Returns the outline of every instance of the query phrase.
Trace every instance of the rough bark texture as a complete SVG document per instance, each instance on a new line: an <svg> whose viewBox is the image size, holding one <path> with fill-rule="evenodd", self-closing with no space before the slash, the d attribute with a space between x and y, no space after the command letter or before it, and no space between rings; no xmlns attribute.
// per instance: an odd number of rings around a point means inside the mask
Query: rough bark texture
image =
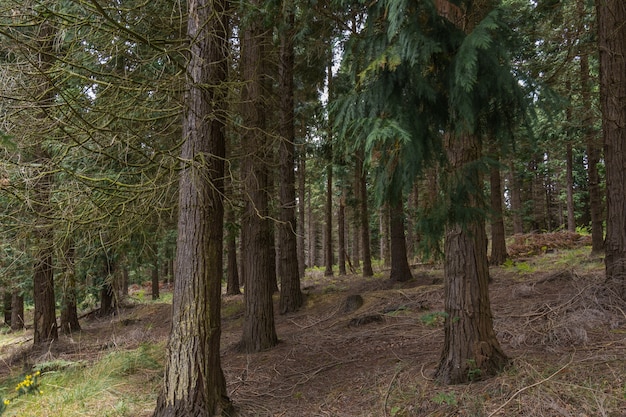
<svg viewBox="0 0 626 417"><path fill-rule="evenodd" d="M278 342L275 328L272 295L274 272L272 267L274 255L271 251L274 244L269 214L269 168L267 164L270 159L271 144L265 131L266 125L265 108L267 104L264 100L267 91L265 69L267 33L263 26L263 16L248 16L246 27L240 28L241 38L241 66L244 83L242 87L242 121L245 128L242 137L242 143L245 154L242 170L246 199L242 225L244 280L245 289L244 293L245 307L242 339L240 346L244 352L258 352L275 346ZM251 2L254 9L261 10L261 1Z"/></svg>
<svg viewBox="0 0 626 417"><path fill-rule="evenodd" d="M281 140L279 145L280 173L280 221L278 225L279 261L278 266L281 288L279 306L281 314L296 311L302 306L303 298L300 286L300 278L296 234L296 209L295 174L294 170L295 158L294 101L294 82L293 78L294 64L294 48L293 39L294 13L292 1L285 1L283 10L285 26L281 34L279 74L279 86L281 94L280 111L280 124Z"/></svg>
<svg viewBox="0 0 626 417"><path fill-rule="evenodd" d="M626 3L622 0L600 0L595 3L597 8L598 38L600 57L600 97L603 120L602 126L603 130L605 163L606 167L607 206L607 229L605 245L605 262L607 281L626 300L626 41Z"/></svg>
<svg viewBox="0 0 626 417"><path fill-rule="evenodd" d="M406 246L405 229L403 202L400 196L396 202L389 203L390 242L391 262L391 267L390 278L392 281L405 282L412 279L412 275L408 261Z"/></svg>
<svg viewBox="0 0 626 417"><path fill-rule="evenodd" d="M163 389L158 398L154 417L205 417L231 414L232 406L227 396L225 379L222 371L220 357L220 307L223 247L223 183L225 148L223 112L226 91L222 85L227 73L227 35L226 1L191 0L188 4L188 37L192 40L188 65L183 126L184 141L181 152L182 167L179 185L179 211L175 282L172 310L172 327L168 344Z"/></svg>

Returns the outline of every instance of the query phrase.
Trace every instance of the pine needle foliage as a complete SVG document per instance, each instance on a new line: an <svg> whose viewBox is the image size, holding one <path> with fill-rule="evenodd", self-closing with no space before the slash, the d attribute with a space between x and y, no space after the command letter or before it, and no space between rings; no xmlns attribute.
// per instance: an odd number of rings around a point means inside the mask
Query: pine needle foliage
<svg viewBox="0 0 626 417"><path fill-rule="evenodd" d="M337 131L344 140L366 149L372 171L376 179L376 191L379 201L391 201L409 188L427 166L446 164L442 141L445 134L469 134L497 139L504 151L511 149L514 128L528 118L532 85L514 66L511 52L517 35L507 24L505 6L495 8L469 34L464 31L462 25L440 11L441 1L384 0L370 4L364 29L351 38L346 47L342 70L351 76L353 88L333 103ZM483 208L469 210L466 203L469 195L482 196L482 190L476 190L465 178L484 173L489 161L481 160L467 167L468 171L454 179L442 176L442 190L436 211L422 218L423 233L441 236L444 224L469 221L473 217L486 215ZM446 2L449 8L459 13L469 10L471 1Z"/></svg>

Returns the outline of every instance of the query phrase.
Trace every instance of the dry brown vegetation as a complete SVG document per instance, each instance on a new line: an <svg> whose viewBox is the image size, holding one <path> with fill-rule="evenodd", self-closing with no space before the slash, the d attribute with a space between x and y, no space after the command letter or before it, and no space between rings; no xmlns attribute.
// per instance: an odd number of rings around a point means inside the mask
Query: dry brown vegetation
<svg viewBox="0 0 626 417"><path fill-rule="evenodd" d="M473 383L457 386L443 386L432 380L431 375L438 360L442 343L442 271L438 265L415 266L413 282L393 285L382 271L370 279L358 276L324 277L321 272L310 271L305 282L306 306L297 313L276 317L277 331L282 343L272 350L250 355L238 353L234 347L241 337L242 296L225 296L223 307L223 365L231 398L241 416L572 416L626 416L626 304L605 288L602 260L588 257L589 248L561 249L509 262L504 267L492 267L491 297L496 332L512 363L499 376L484 380L476 372ZM84 323L85 331L43 352L23 351L30 362L55 358L90 363L101 357L103 350L130 350L146 343L163 343L169 327L169 306L165 304L144 304L125 310L113 320L94 320ZM141 373L153 392L158 388L160 370ZM346 298L359 294L364 303L347 309ZM110 415L149 415L150 397L140 412Z"/></svg>

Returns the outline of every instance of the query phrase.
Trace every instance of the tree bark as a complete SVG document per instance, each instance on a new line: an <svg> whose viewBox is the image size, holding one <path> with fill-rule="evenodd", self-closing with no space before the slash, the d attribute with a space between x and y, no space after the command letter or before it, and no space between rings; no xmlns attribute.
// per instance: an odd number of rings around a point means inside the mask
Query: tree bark
<svg viewBox="0 0 626 417"><path fill-rule="evenodd" d="M379 212L379 224L380 254L380 258L383 263L383 267L387 268L391 266L390 231L390 219L391 215L390 210L389 203L385 203L380 207Z"/></svg>
<svg viewBox="0 0 626 417"><path fill-rule="evenodd" d="M12 292L10 291L4 291L3 296L3 305L4 321L5 325L10 327L12 322Z"/></svg>
<svg viewBox="0 0 626 417"><path fill-rule="evenodd" d="M626 3L622 0L603 0L596 2L598 29L598 40L600 55L600 95L606 171L607 205L607 229L605 245L605 265L607 282L626 300L626 104L626 36Z"/></svg>
<svg viewBox="0 0 626 417"><path fill-rule="evenodd" d="M332 150L330 153L330 160L326 168L326 174L327 178L326 191L325 217L324 240L325 245L324 249L325 269L324 276L333 276L333 265L334 261L333 250L332 221L332 213L333 201L332 197L333 189L332 174L333 176L332 157Z"/></svg>
<svg viewBox="0 0 626 417"><path fill-rule="evenodd" d="M280 313L283 314L296 311L302 306L303 296L301 291L296 234L296 196L295 185L296 179L294 170L295 158L294 98L294 54L293 31L295 16L293 1L289 0L283 0L283 20L284 26L281 33L280 48L279 78L280 92L280 127L281 139L279 145L280 173L280 220L278 228L279 256L279 273L281 284L279 305Z"/></svg>
<svg viewBox="0 0 626 417"><path fill-rule="evenodd" d="M343 190L339 203L337 219L338 235L338 261L339 275L346 275L346 241L345 236L346 236L345 213L345 190Z"/></svg>
<svg viewBox="0 0 626 417"><path fill-rule="evenodd" d="M242 87L242 121L245 128L242 138L242 146L245 152L242 169L245 192L247 196L242 224L242 236L244 249L242 255L244 265L245 305L243 332L240 347L245 352L257 352L271 348L278 343L275 327L272 294L273 285L272 280L276 276L273 267L273 236L271 228L269 208L269 168L267 164L270 159L271 145L266 131L266 104L265 99L266 85L265 62L267 58L265 48L268 35L263 25L263 16L250 16L246 27L240 28L241 38L241 66L244 83ZM256 0L251 5L254 10L262 10L262 1Z"/></svg>
<svg viewBox="0 0 626 417"><path fill-rule="evenodd" d="M402 196L399 196L397 200L389 203L390 231L390 239L391 265L390 280L397 282L405 282L413 279L408 260L406 246L404 214Z"/></svg>
<svg viewBox="0 0 626 417"><path fill-rule="evenodd" d="M70 246L65 252L65 256L63 282L63 301L60 316L60 327L63 334L71 334L80 331L81 329L78 317L76 290L76 283L74 257L74 248Z"/></svg>
<svg viewBox="0 0 626 417"><path fill-rule="evenodd" d="M226 220L226 228L227 272L227 284L226 295L236 295L241 294L239 274L238 271L237 246L236 238L237 232L237 227L235 224L235 216L234 209L232 206L227 209Z"/></svg>
<svg viewBox="0 0 626 417"><path fill-rule="evenodd" d="M305 224L305 209L306 187L305 183L306 177L306 159L305 146L302 145L298 154L298 170L297 174L298 182L298 201L297 244L298 256L299 274L300 278L304 278L306 268L305 245L305 235L306 231Z"/></svg>
<svg viewBox="0 0 626 417"><path fill-rule="evenodd" d="M179 210L174 292L172 308L172 326L168 344L163 388L158 397L154 417L175 417L231 415L232 406L227 396L225 379L221 368L220 349L221 321L220 315L223 244L223 209L225 142L224 130L226 86L228 46L227 0L189 0L188 5L188 17L187 34L190 41L190 55L187 67L187 86L184 102L183 134L184 142L181 151L182 167L179 184Z"/></svg>
<svg viewBox="0 0 626 417"><path fill-rule="evenodd" d="M524 232L522 215L523 209L522 202L520 181L516 172L515 167L513 162L510 163L509 180L509 189L511 196L511 208L513 223L513 234L521 234Z"/></svg>

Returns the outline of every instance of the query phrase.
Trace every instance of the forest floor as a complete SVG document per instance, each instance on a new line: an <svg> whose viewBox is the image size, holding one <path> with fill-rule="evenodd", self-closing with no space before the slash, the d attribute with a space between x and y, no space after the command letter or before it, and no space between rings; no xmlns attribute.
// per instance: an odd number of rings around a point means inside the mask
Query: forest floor
<svg viewBox="0 0 626 417"><path fill-rule="evenodd" d="M296 313L276 316L276 329L281 343L273 349L255 354L241 354L235 348L240 338L243 315L243 296L223 297L222 362L230 396L240 416L374 416L457 416L569 416L573 417L626 416L626 304L605 288L603 260L589 255L590 250L577 236L558 235L518 236L509 249L516 257L501 267L492 267L490 291L495 331L505 353L512 359L510 365L495 377L455 386L444 386L431 379L442 349L443 272L440 264L414 265L414 279L407 283L390 283L384 270L367 279L357 275L324 277L322 271L309 271L303 283L306 305ZM85 320L82 331L43 349L32 349L28 331L0 336L0 346L0 394L8 398L10 388L23 377L24 370L40 370L41 399L18 397L7 407L6 416L150 416L161 381L165 342L171 324L169 303L137 303L113 318ZM361 296L362 306L348 302ZM109 380L98 385L103 373Z"/></svg>

